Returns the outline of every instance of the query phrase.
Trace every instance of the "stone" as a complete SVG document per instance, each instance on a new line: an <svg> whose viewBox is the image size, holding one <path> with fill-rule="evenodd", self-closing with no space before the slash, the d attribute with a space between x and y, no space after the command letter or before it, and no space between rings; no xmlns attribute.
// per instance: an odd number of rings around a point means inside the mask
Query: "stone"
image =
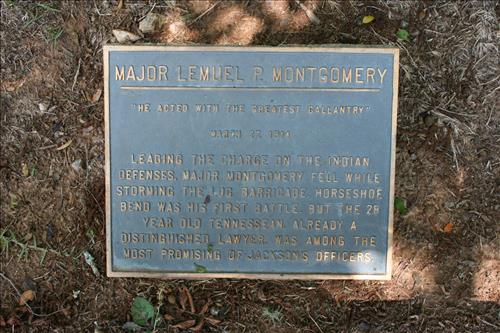
<svg viewBox="0 0 500 333"><path fill-rule="evenodd" d="M165 18L161 15L154 13L150 12L140 21L139 25L139 29L142 33L146 34L150 34L155 32L158 28L164 19Z"/></svg>
<svg viewBox="0 0 500 333"><path fill-rule="evenodd" d="M137 41L141 39L141 36L138 35L124 30L116 29L112 31L112 32L115 37L119 43L128 43Z"/></svg>

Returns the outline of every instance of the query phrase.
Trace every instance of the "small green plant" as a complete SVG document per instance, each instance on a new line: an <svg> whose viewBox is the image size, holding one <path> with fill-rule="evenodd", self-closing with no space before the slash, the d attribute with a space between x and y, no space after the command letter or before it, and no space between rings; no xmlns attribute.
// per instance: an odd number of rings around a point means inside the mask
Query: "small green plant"
<svg viewBox="0 0 500 333"><path fill-rule="evenodd" d="M23 26L23 28L25 28L29 27L38 21L45 15L49 13L55 13L61 11L55 7L55 6L51 4L41 3L36 3L36 6L31 6L27 8L33 8L33 11L29 10L27 11L27 15L29 18ZM12 0L12 4L14 4L14 1Z"/></svg>
<svg viewBox="0 0 500 333"><path fill-rule="evenodd" d="M155 316L155 311L153 305L146 299L142 297L136 297L133 301L131 308L131 312L132 318L134 323L143 327L150 325L152 323Z"/></svg>
<svg viewBox="0 0 500 333"><path fill-rule="evenodd" d="M270 320L273 324L273 325L280 321L282 318L282 313L280 309L271 309L267 307L264 307L262 311L262 316Z"/></svg>
<svg viewBox="0 0 500 333"><path fill-rule="evenodd" d="M41 3L37 3L36 5L44 10L48 11L49 12L58 12L61 11L54 6L56 5L51 4Z"/></svg>
<svg viewBox="0 0 500 333"><path fill-rule="evenodd" d="M408 212L408 208L406 207L405 200L399 197L396 197L395 200L394 204L396 209L399 213L399 214L404 215Z"/></svg>
<svg viewBox="0 0 500 333"><path fill-rule="evenodd" d="M18 259L26 259L31 251L36 252L40 254L40 265L42 265L48 253L54 254L58 256L66 257L70 257L73 255L71 253L63 252L63 253L53 249L49 249L41 247L37 245L36 237L34 235L30 245L30 241L23 241L17 238L15 234L11 231L6 228L4 229L0 229L0 254L8 253L9 249L13 245L20 248L20 251L18 255ZM73 257L74 260L78 257Z"/></svg>
<svg viewBox="0 0 500 333"><path fill-rule="evenodd" d="M16 1L14 0L6 0L5 2L7 6L8 7L12 7L16 5Z"/></svg>
<svg viewBox="0 0 500 333"><path fill-rule="evenodd" d="M402 29L400 28L396 33L397 38L404 41L409 41L410 34L409 33L406 29Z"/></svg>
<svg viewBox="0 0 500 333"><path fill-rule="evenodd" d="M52 44L56 46L57 42L63 33L64 31L65 30L61 27L52 27L50 26L45 29L45 38L47 42Z"/></svg>

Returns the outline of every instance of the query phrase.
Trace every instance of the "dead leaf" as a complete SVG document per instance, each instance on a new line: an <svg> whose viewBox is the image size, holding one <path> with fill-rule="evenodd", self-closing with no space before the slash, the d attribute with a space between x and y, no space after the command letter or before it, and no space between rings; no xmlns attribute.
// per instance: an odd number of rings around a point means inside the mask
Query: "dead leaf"
<svg viewBox="0 0 500 333"><path fill-rule="evenodd" d="M26 80L24 77L23 79L12 81L5 81L1 83L2 90L8 91L9 92L13 92L19 88L23 86L26 81Z"/></svg>
<svg viewBox="0 0 500 333"><path fill-rule="evenodd" d="M69 318L70 317L72 316L72 312L70 308L68 306L67 308L63 308L61 311L65 316Z"/></svg>
<svg viewBox="0 0 500 333"><path fill-rule="evenodd" d="M258 295L259 300L264 301L268 300L267 299L263 291L264 290L259 289L257 292L257 297Z"/></svg>
<svg viewBox="0 0 500 333"><path fill-rule="evenodd" d="M124 30L116 29L112 31L113 34L119 43L135 42L136 41L142 38L138 35Z"/></svg>
<svg viewBox="0 0 500 333"><path fill-rule="evenodd" d="M167 298L167 299L170 304L174 305L176 304L176 300L174 294L169 294Z"/></svg>
<svg viewBox="0 0 500 333"><path fill-rule="evenodd" d="M182 329L186 329L192 327L196 324L196 320L188 320L177 324L171 327Z"/></svg>
<svg viewBox="0 0 500 333"><path fill-rule="evenodd" d="M32 320L31 326L36 327L42 327L49 326L50 322L46 319L37 319L33 321Z"/></svg>
<svg viewBox="0 0 500 333"><path fill-rule="evenodd" d="M88 126L90 127L83 128L82 131L83 134L88 134L92 132L94 128L93 126Z"/></svg>
<svg viewBox="0 0 500 333"><path fill-rule="evenodd" d="M56 148L56 151L59 151L64 149L68 147L72 144L72 139L71 139L62 145Z"/></svg>
<svg viewBox="0 0 500 333"><path fill-rule="evenodd" d="M0 315L0 327L2 327L6 326L6 323L3 317L3 316Z"/></svg>
<svg viewBox="0 0 500 333"><path fill-rule="evenodd" d="M21 322L17 316L13 315L7 320L6 324L10 326L17 326L21 325Z"/></svg>
<svg viewBox="0 0 500 333"><path fill-rule="evenodd" d="M191 312L194 313L196 312L194 304L193 299L187 287L183 286L184 293L186 294L188 302L189 302Z"/></svg>
<svg viewBox="0 0 500 333"><path fill-rule="evenodd" d="M205 317L205 320L212 325L215 326L221 323L221 320L216 319L211 317Z"/></svg>
<svg viewBox="0 0 500 333"><path fill-rule="evenodd" d="M364 24L368 24L372 22L373 20L374 22L375 17L371 15L367 15L363 17L362 22Z"/></svg>
<svg viewBox="0 0 500 333"><path fill-rule="evenodd" d="M29 169L27 164L26 163L22 163L22 174L24 177L28 177L29 175Z"/></svg>
<svg viewBox="0 0 500 333"><path fill-rule="evenodd" d="M209 302L208 302L204 304L199 313L200 314L204 314L208 311L209 307Z"/></svg>
<svg viewBox="0 0 500 333"><path fill-rule="evenodd" d="M22 293L22 294L19 301L19 305L25 305L26 303L34 300L36 296L36 293L32 290L27 290Z"/></svg>
<svg viewBox="0 0 500 333"><path fill-rule="evenodd" d="M175 317L167 313L165 313L163 317L164 317L165 320L170 321L175 319Z"/></svg>
<svg viewBox="0 0 500 333"><path fill-rule="evenodd" d="M123 7L124 2L123 0L119 0L117 7L117 10L121 10Z"/></svg>
<svg viewBox="0 0 500 333"><path fill-rule="evenodd" d="M187 296L185 292L184 292L182 288L179 288L179 302L182 309L182 310L186 310Z"/></svg>
<svg viewBox="0 0 500 333"><path fill-rule="evenodd" d="M453 224L454 223L450 222L446 224L443 229L444 233L448 233L447 234L452 232L453 228Z"/></svg>
<svg viewBox="0 0 500 333"><path fill-rule="evenodd" d="M102 89L99 88L93 95L91 99L91 102L96 103L98 102L102 94Z"/></svg>
<svg viewBox="0 0 500 333"><path fill-rule="evenodd" d="M199 323L195 326L189 329L192 331L197 332L201 331L201 329L202 329L205 322L204 319L201 319Z"/></svg>

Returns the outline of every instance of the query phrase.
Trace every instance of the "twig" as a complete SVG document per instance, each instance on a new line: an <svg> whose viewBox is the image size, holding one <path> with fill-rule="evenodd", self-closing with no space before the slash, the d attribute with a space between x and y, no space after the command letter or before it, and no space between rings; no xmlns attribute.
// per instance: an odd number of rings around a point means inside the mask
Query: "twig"
<svg viewBox="0 0 500 333"><path fill-rule="evenodd" d="M500 329L500 327L490 323L482 319L478 316L477 315L477 319L485 324L486 324L497 329Z"/></svg>
<svg viewBox="0 0 500 333"><path fill-rule="evenodd" d="M219 1L215 3L201 14L194 19L194 20L189 23L189 26L193 24L204 16L209 12L215 8L221 1Z"/></svg>
<svg viewBox="0 0 500 333"><path fill-rule="evenodd" d="M323 331L318 324L310 314L308 311L307 313L309 317L313 322L319 330L321 333L325 333Z"/></svg>
<svg viewBox="0 0 500 333"><path fill-rule="evenodd" d="M315 15L313 11L306 7L301 1L297 0L295 0L296 4L304 11L309 20L315 24L320 24L321 22L319 18Z"/></svg>
<svg viewBox="0 0 500 333"><path fill-rule="evenodd" d="M81 63L81 58L79 58L78 64L76 72L74 76L73 83L71 90L73 91L76 84L80 69Z"/></svg>

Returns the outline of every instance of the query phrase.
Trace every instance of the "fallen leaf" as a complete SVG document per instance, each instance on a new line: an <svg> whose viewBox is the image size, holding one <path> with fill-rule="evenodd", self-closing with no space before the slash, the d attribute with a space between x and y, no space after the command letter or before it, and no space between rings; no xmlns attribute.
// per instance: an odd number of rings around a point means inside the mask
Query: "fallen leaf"
<svg viewBox="0 0 500 333"><path fill-rule="evenodd" d="M368 24L372 22L373 20L374 22L375 17L371 15L367 15L363 17L362 22L364 24Z"/></svg>
<svg viewBox="0 0 500 333"><path fill-rule="evenodd" d="M259 300L264 301L268 300L267 299L265 296L264 292L262 292L264 291L260 289L257 291L257 295L259 299Z"/></svg>
<svg viewBox="0 0 500 333"><path fill-rule="evenodd" d="M29 175L29 169L27 164L26 163L22 163L22 174L24 177L28 177Z"/></svg>
<svg viewBox="0 0 500 333"><path fill-rule="evenodd" d="M205 320L211 324L211 325L215 326L219 324L220 322L221 324L221 320L216 319L211 317L205 317Z"/></svg>
<svg viewBox="0 0 500 333"><path fill-rule="evenodd" d="M124 30L116 29L112 31L113 34L119 43L120 43L134 42L142 38L138 35Z"/></svg>
<svg viewBox="0 0 500 333"><path fill-rule="evenodd" d="M10 92L13 92L24 85L26 79L22 79L14 81L5 81L1 83L2 89L3 90Z"/></svg>
<svg viewBox="0 0 500 333"><path fill-rule="evenodd" d="M66 307L67 308L64 308L60 311L68 318L70 318L72 316L72 312L70 308Z"/></svg>
<svg viewBox="0 0 500 333"><path fill-rule="evenodd" d="M185 294L186 292L187 299L189 303L192 314L196 312L192 296L189 291L187 287L183 286Z"/></svg>
<svg viewBox="0 0 500 333"><path fill-rule="evenodd" d="M163 317L164 317L165 320L170 321L175 319L175 317L167 313L165 313Z"/></svg>
<svg viewBox="0 0 500 333"><path fill-rule="evenodd" d="M176 304L176 300L174 294L169 294L167 298L167 299L170 304L174 305Z"/></svg>
<svg viewBox="0 0 500 333"><path fill-rule="evenodd" d="M196 324L196 320L188 320L177 324L171 327L182 329L186 329L192 327Z"/></svg>
<svg viewBox="0 0 500 333"><path fill-rule="evenodd" d="M186 310L187 296L184 292L183 289L180 288L179 291L179 302L182 309L182 310Z"/></svg>
<svg viewBox="0 0 500 333"><path fill-rule="evenodd" d="M31 322L31 326L36 327L42 327L49 326L50 322L46 319L37 319Z"/></svg>
<svg viewBox="0 0 500 333"><path fill-rule="evenodd" d="M98 102L102 94L102 89L99 88L93 95L91 99L91 102L96 103Z"/></svg>
<svg viewBox="0 0 500 333"><path fill-rule="evenodd" d="M199 313L200 314L204 314L208 311L209 307L209 302L208 302L204 304Z"/></svg>
<svg viewBox="0 0 500 333"><path fill-rule="evenodd" d="M202 329L205 322L204 319L201 319L199 323L195 326L189 329L192 331L197 332L198 332Z"/></svg>
<svg viewBox="0 0 500 333"><path fill-rule="evenodd" d="M72 161L71 167L77 172L78 172L82 169L81 164L81 159L79 159L77 160L73 162Z"/></svg>
<svg viewBox="0 0 500 333"><path fill-rule="evenodd" d="M450 222L448 223L444 226L444 230L443 228L444 233L451 233L453 228L453 224L454 223Z"/></svg>
<svg viewBox="0 0 500 333"><path fill-rule="evenodd" d="M12 326L18 326L22 323L21 322L17 316L13 315L6 321L7 325Z"/></svg>
<svg viewBox="0 0 500 333"><path fill-rule="evenodd" d="M25 305L26 303L34 300L36 296L36 293L32 290L27 290L22 293L22 294L19 301L19 305Z"/></svg>
<svg viewBox="0 0 500 333"><path fill-rule="evenodd" d="M72 139L71 139L62 145L56 148L56 151L59 151L64 149L68 147L72 144Z"/></svg>

